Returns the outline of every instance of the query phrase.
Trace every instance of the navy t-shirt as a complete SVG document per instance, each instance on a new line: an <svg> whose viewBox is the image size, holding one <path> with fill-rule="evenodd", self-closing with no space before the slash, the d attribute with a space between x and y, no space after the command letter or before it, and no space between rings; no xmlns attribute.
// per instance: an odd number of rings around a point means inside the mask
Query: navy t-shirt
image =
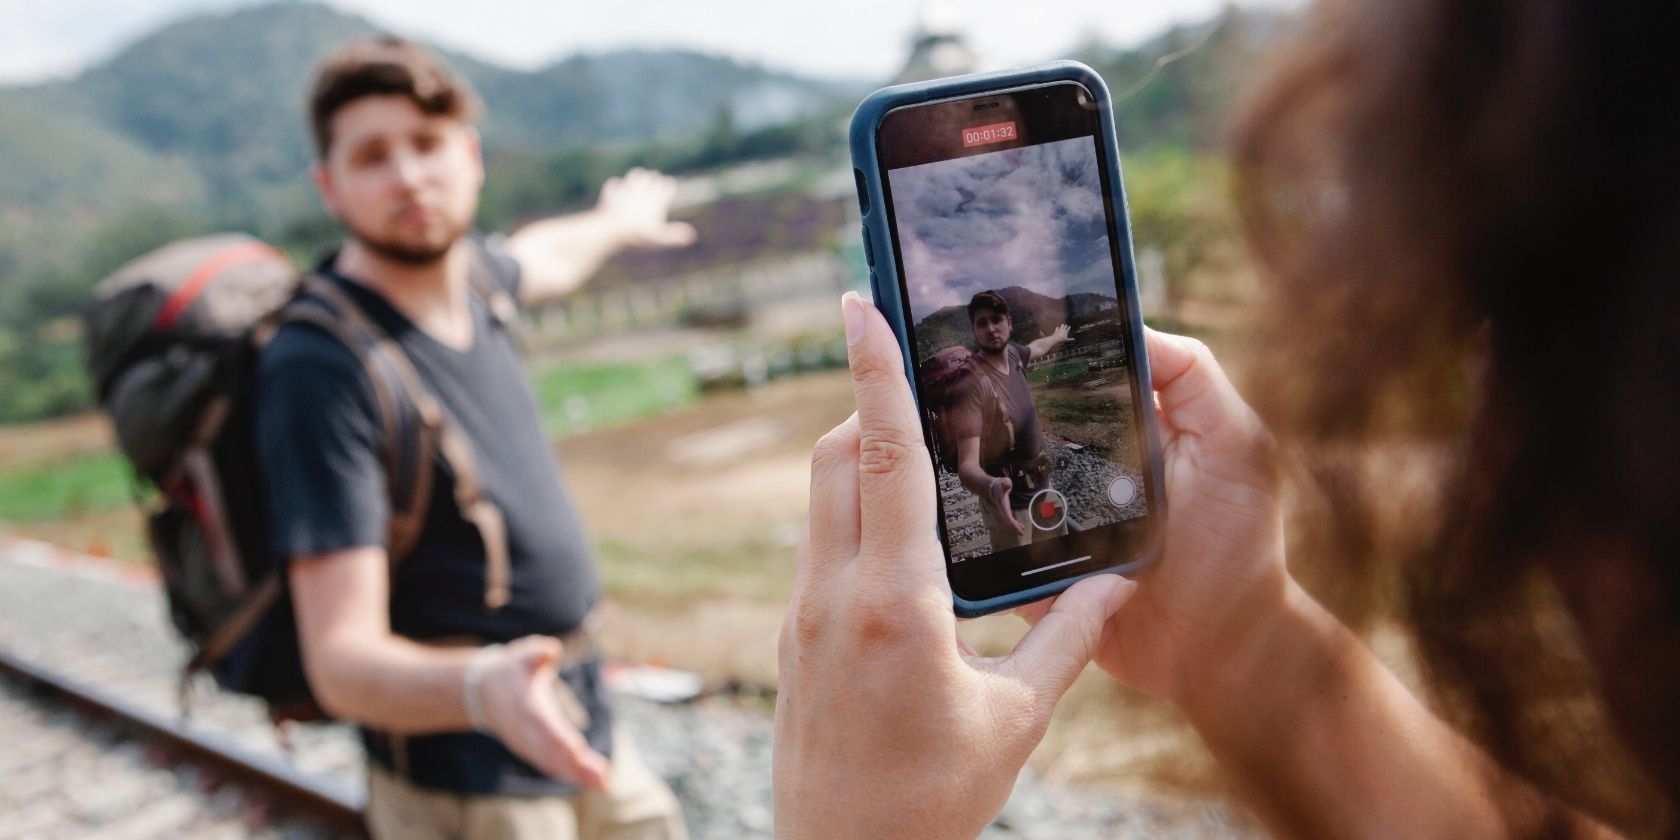
<svg viewBox="0 0 1680 840"><path fill-rule="evenodd" d="M477 529L462 517L453 497L453 481L441 458L435 459L432 498L415 549L397 568L389 607L393 632L420 641L466 636L500 643L530 634L563 635L579 627L598 599L600 583L576 511L568 496L512 336L493 317L479 294L470 295L474 343L461 351L433 339L376 292L336 272L328 256L320 272L345 290L397 343L470 442L484 495L502 510L506 522L510 564L509 601L497 609L485 605L486 555ZM284 558L386 544L390 505L385 473L384 440L371 382L353 352L317 326L295 323L282 327L260 359L257 433L260 458L272 508L275 552ZM404 747L409 780L424 786L459 793L527 796L571 794L577 788L543 775L489 736L465 732L406 737ZM610 756L611 720L597 657L561 673L590 715L585 734L594 748ZM518 265L500 252L486 250L498 283L517 296ZM370 759L389 770L394 766L389 737L367 732Z"/></svg>
<svg viewBox="0 0 1680 840"><path fill-rule="evenodd" d="M969 387L962 392L951 411L951 433L959 440L965 437L981 437L980 465L990 475L1007 476L1014 467L1028 463L1044 451L1044 434L1026 375L1026 368L1031 359L1030 346L1012 341L1004 350L1009 372L1000 372L978 352L970 357L968 363L975 376L988 379L992 388ZM989 438L985 434L985 418L992 415L994 398L1008 419L1014 435L1008 440ZM1011 491L1011 506L1023 507L1030 503L1034 490L1019 484Z"/></svg>

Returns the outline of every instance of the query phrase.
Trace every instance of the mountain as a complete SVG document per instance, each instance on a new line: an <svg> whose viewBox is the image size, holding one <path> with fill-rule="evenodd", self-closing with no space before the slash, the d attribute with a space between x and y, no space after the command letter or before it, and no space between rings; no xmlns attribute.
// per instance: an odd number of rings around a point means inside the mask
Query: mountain
<svg viewBox="0 0 1680 840"><path fill-rule="evenodd" d="M378 32L374 23L313 2L281 2L189 17L145 35L71 79L0 88L0 397L0 422L75 409L88 399L76 365L75 329L59 327L83 308L93 283L123 261L176 238L221 229L247 229L302 256L342 235L322 211L305 175L312 156L303 113L309 72L338 43ZM635 50L571 56L527 72L439 50L485 99L483 135L488 170L478 223L495 230L591 200L603 180L633 164L696 173L778 156L843 160L845 116L869 87L868 83L815 80L685 50ZM1272 42L1292 26L1293 15L1230 7L1204 24L1178 27L1133 48L1117 50L1093 43L1075 53L1105 76L1115 97L1115 121L1127 156L1138 241L1162 244L1173 266L1174 241L1199 242L1206 229L1187 184L1200 189L1218 162L1226 113ZM688 211L711 228L708 252L730 260L814 243L837 225L834 208L764 196L749 208L726 202ZM1049 304L1024 296L1017 313L1017 335L1031 337L1069 306L1104 305L1077 297ZM965 314L955 308L932 318L927 331L950 344L968 340ZM1137 150L1168 152L1191 177L1148 180L1151 157ZM620 269L657 272L662 266L625 261Z"/></svg>
<svg viewBox="0 0 1680 840"><path fill-rule="evenodd" d="M190 16L143 36L72 79L0 89L0 238L0 290L52 263L65 273L78 270L60 254L18 255L17 248L32 242L41 251L62 252L97 223L138 203L280 236L296 219L319 212L303 174L312 158L303 113L309 72L334 45L380 31L371 21L312 2L277 2L228 12ZM527 72L446 51L442 55L478 89L488 108L482 128L489 164L522 173L577 166L576 150L683 143L705 133L726 140L798 118L836 123L863 91L858 84L815 80L693 52L632 50L573 56ZM1207 23L1175 28L1132 49L1116 50L1091 44L1076 54L1103 73L1116 97L1116 122L1124 149L1158 144L1218 148L1228 107L1266 48L1291 24L1291 16L1230 7Z"/></svg>
<svg viewBox="0 0 1680 840"><path fill-rule="evenodd" d="M637 143L686 137L709 128L726 111L738 130L748 131L824 110L835 102L845 88L746 65L727 59L687 52L634 50L572 57L530 74L475 67L466 72L487 103L485 138L491 148L504 145L530 150L599 143Z"/></svg>
<svg viewBox="0 0 1680 840"><path fill-rule="evenodd" d="M75 108L54 108L50 103L16 91L0 91L0 293L16 288L24 278L38 278L41 283L58 283L81 268L82 237L100 225L134 208L200 206L207 192L203 179L191 162L152 150ZM14 300L0 296L0 319L11 320Z"/></svg>
<svg viewBox="0 0 1680 840"><path fill-rule="evenodd" d="M265 203L272 188L295 183L311 159L303 112L309 72L322 55L341 42L380 31L371 21L312 2L277 2L228 12L194 15L147 34L74 78L0 91L0 171L21 169L18 145L33 145L36 154L57 157L31 183L0 193L0 207L39 206L45 193L103 182L91 172L160 173L166 183L156 202L192 205L189 196L244 209ZM677 141L723 125L742 132L849 107L864 90L857 84L808 79L713 56L677 50L631 50L568 57L532 71L515 70L449 51L439 52L478 89L488 108L482 129L488 155L549 155L567 148ZM1092 44L1075 53L1105 76L1116 98L1116 122L1124 148L1163 143L1217 148L1229 107L1265 51L1294 21L1289 15L1229 7L1207 23L1176 27L1132 49L1116 50ZM72 158L83 163L66 176L60 170Z"/></svg>
<svg viewBox="0 0 1680 840"><path fill-rule="evenodd" d="M145 35L71 79L0 89L0 328L76 310L37 306L43 300L71 302L114 265L102 254L141 253L171 235L238 226L283 241L294 228L323 225L306 173L313 157L304 114L310 72L335 45L381 31L372 22L312 2L277 2L228 12L190 16ZM579 150L691 144L707 132L725 141L796 118L823 119L857 97L850 87L681 50L634 50L570 57L532 71L518 70L439 50L485 100L486 118L480 126L492 174L525 166L546 175L568 166ZM501 215L553 209L555 202L537 195ZM593 188L604 175L567 173ZM526 179L538 190L554 186L545 179Z"/></svg>
<svg viewBox="0 0 1680 840"><path fill-rule="evenodd" d="M380 31L372 22L313 3L282 2L180 20L136 41L74 79L12 91L48 109L89 121L155 155L190 157L217 199L239 196L254 188L297 180L312 156L303 114L312 67L337 44ZM534 71L513 70L447 51L439 51L481 93L488 114L482 128L488 154L509 150L548 152L571 146L676 139L701 131L727 109L743 128L770 124L828 107L839 91L832 85L692 52L635 50L569 58Z"/></svg>
<svg viewBox="0 0 1680 840"><path fill-rule="evenodd" d="M131 43L102 64L90 68L66 86L85 111L153 152L190 157L220 196L250 185L297 178L309 159L303 120L304 91L311 67L332 45L376 32L371 23L315 5L283 3L184 19Z"/></svg>

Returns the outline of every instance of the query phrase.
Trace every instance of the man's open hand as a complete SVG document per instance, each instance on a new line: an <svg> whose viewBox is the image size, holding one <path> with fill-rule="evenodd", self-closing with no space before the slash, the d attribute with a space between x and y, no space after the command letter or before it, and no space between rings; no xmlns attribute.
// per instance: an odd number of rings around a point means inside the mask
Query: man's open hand
<svg viewBox="0 0 1680 840"><path fill-rule="evenodd" d="M677 184L676 179L651 170L636 168L620 176L609 179L602 187L596 210L606 220L620 247L644 249L655 248L685 247L694 243L697 237L696 228L685 222L670 221L669 215Z"/></svg>
<svg viewBox="0 0 1680 840"><path fill-rule="evenodd" d="M609 777L609 761L591 748L578 728L568 719L556 696L557 666L563 649L559 640L545 636L528 636L510 643L498 653L480 685L485 718L490 730L502 743L523 760L547 774L598 791L605 791Z"/></svg>

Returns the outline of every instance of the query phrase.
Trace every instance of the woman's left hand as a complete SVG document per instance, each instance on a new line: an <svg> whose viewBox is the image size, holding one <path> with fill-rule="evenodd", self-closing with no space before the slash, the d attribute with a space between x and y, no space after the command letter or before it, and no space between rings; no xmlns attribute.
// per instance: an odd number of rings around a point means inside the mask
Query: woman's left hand
<svg viewBox="0 0 1680 840"><path fill-rule="evenodd" d="M1046 730L1052 709L1099 647L1107 620L1136 587L1113 574L1088 579L1067 590L1007 657L981 658L959 640L943 554L935 532L935 482L897 344L881 314L852 293L842 301L858 413L818 442L813 456L811 505L806 536L799 550L795 589L781 633L774 767L776 837L788 840L811 838L975 838L1008 799L1017 775Z"/></svg>

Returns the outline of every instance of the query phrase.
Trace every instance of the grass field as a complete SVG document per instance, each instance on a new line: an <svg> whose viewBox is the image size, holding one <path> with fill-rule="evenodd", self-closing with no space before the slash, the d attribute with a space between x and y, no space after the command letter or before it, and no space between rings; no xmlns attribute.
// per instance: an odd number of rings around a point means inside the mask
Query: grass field
<svg viewBox="0 0 1680 840"><path fill-rule="evenodd" d="M548 431L557 437L638 419L663 412L675 411L693 402L699 392L698 383L682 356L672 356L648 362L627 362L555 363L533 370L530 381Z"/></svg>
<svg viewBox="0 0 1680 840"><path fill-rule="evenodd" d="M1031 383L1054 383L1082 376L1089 370L1089 359L1076 359L1068 361L1059 362L1031 371L1027 377Z"/></svg>
<svg viewBox="0 0 1680 840"><path fill-rule="evenodd" d="M44 458L0 468L0 522L34 523L74 517L128 503L131 499L131 473L125 460L119 454L108 452Z"/></svg>
<svg viewBox="0 0 1680 840"><path fill-rule="evenodd" d="M13 446L0 459L0 523L31 524L71 520L130 504L135 486L125 459L111 449L101 427L84 423L90 431L40 447ZM674 356L644 363L550 363L531 372L533 390L547 429L557 438L681 409L696 400L698 385L682 356ZM0 436L45 437L43 430L54 423L20 430L0 429Z"/></svg>

